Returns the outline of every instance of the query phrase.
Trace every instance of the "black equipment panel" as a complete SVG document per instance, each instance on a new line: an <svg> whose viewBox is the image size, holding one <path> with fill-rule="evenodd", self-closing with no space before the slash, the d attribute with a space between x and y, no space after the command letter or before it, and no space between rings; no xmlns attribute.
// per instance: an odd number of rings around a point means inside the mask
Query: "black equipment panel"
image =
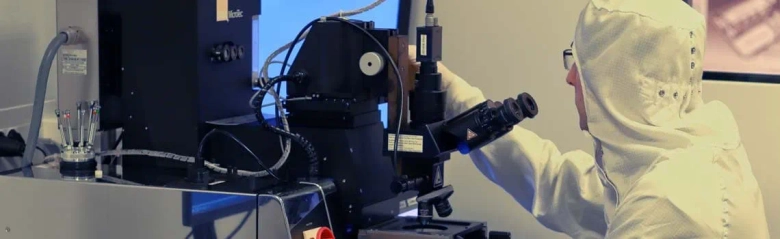
<svg viewBox="0 0 780 239"><path fill-rule="evenodd" d="M111 50L113 54L101 54L101 62L109 62L101 73L101 77L111 77L120 83L110 84L115 90L121 87L121 123L124 128L123 142L124 148L137 148L163 151L190 156L196 155L199 141L206 132L203 127L206 121L248 114L253 111L246 103L253 93L251 87L252 55L252 17L260 14L260 0L230 0L226 10L216 4L220 1L208 0L100 0L100 15L101 35L114 41L101 41L101 49ZM158 160L130 160L125 167L133 167L136 163L147 166L151 163L160 166L172 166ZM227 12L218 13L218 8Z"/></svg>

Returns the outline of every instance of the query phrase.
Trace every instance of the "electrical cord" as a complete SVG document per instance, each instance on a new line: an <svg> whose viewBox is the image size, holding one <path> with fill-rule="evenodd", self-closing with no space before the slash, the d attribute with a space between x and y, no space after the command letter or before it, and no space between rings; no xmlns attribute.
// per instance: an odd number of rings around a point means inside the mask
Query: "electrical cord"
<svg viewBox="0 0 780 239"><path fill-rule="evenodd" d="M397 171L397 152L400 135L401 123L403 119L403 110L404 92L403 81L401 77L400 71L395 61L393 60L391 55L378 39L377 39L365 29L347 20L336 17L326 17L324 18L316 19L308 23L303 29L307 29L319 21L327 20L338 21L351 26L360 31L370 38L382 51L382 54L387 58L395 73L398 86L397 90L396 113L398 117L397 124L397 128L395 133L392 163L395 171ZM284 59L280 75L283 74L288 61L294 47L300 38L300 36L304 34L304 30L302 30L292 43Z"/></svg>
<svg viewBox="0 0 780 239"><path fill-rule="evenodd" d="M44 149L39 146L36 146L36 149L41 152L44 156L44 158L48 156L48 155Z"/></svg>
<svg viewBox="0 0 780 239"><path fill-rule="evenodd" d="M187 163L195 163L195 157L185 156L175 154L167 152L137 149L123 149L121 150L112 150L96 153L96 157L119 156L145 156L170 159ZM203 166L217 173L226 174L230 171L226 168L222 167L215 163L205 161ZM259 177L260 172L255 172L243 170L235 170L235 175L246 177ZM58 159L60 155L58 154L48 156L46 160Z"/></svg>
<svg viewBox="0 0 780 239"><path fill-rule="evenodd" d="M122 149L120 150L112 150L95 153L96 157L121 156L145 156L170 159L186 163L195 163L195 157L185 156L167 152L138 149ZM230 170L226 168L222 167L215 163L204 161L204 166L210 170L222 174L227 174ZM243 170L235 170L235 175L246 177L262 177L261 175L268 172L263 171L259 172L255 172ZM44 165L61 159L60 154L54 154L47 156L44 160Z"/></svg>
<svg viewBox="0 0 780 239"><path fill-rule="evenodd" d="M278 125L282 124L285 130L290 130L285 117L283 120L279 120L279 116L281 109L277 103L277 99L281 99L278 95L274 95L274 102L262 106L263 109L267 105L273 105L277 106L275 109L275 115L277 120L276 124ZM290 142L288 138L287 142L287 147L286 152L285 149L285 144L283 136L279 136L280 147L283 153L285 160L289 154L290 146ZM286 64L281 61L272 61L268 64L282 64ZM250 100L250 105L252 105L252 101L257 95L260 91L257 91ZM274 93L280 92L281 85L278 85L277 89ZM260 84L264 84L266 79L263 79ZM286 66L291 67L288 63ZM284 156L284 152L288 153ZM289 102L289 99L285 100Z"/></svg>
<svg viewBox="0 0 780 239"><path fill-rule="evenodd" d="M50 156L39 146L34 147L43 154L44 158L44 159L41 164L34 164L30 163L25 165L27 166L23 166L15 168L2 171L0 171L0 175L7 175L14 174L20 172L26 168L30 168L36 166L45 164L49 163L45 160Z"/></svg>
<svg viewBox="0 0 780 239"><path fill-rule="evenodd" d="M3 176L14 174L20 172L24 169L26 168L28 169L34 165L30 164L26 165L28 166L24 166L11 169L2 171L0 171L0 175L4 175Z"/></svg>
<svg viewBox="0 0 780 239"><path fill-rule="evenodd" d="M260 86L267 84L270 80L268 73L268 68L272 63L276 57L292 46L292 42L290 42L271 53L264 63L260 73ZM276 92L273 89L268 92L274 98L274 102L276 106L275 115L279 116L275 119L282 124L283 130L290 131L287 119L284 113L282 112L283 108L281 100L278 94L278 89ZM378 0L364 7L349 11L342 11L329 15L331 17L348 17L360 14L368 11L382 4L385 0ZM282 155L278 161L283 165L286 161L290 153L291 143L291 139L285 139L281 136L279 137L282 149ZM259 90L250 98L249 103L250 107L257 107L254 102L256 97L259 95ZM298 40L303 40L308 33L308 28L300 38L295 38Z"/></svg>
<svg viewBox="0 0 780 239"><path fill-rule="evenodd" d="M275 174L274 174L272 170L266 166L254 152L242 142L238 139L232 134L226 131L215 129L213 129L204 136L199 144L197 156L200 160L205 160L203 157L203 149L209 137L217 133L227 136L246 150L258 163L265 171L259 171L261 172L265 172L265 176L261 173L262 177L269 175L273 177L278 180L282 180ZM198 159L196 157L196 165Z"/></svg>
<svg viewBox="0 0 780 239"><path fill-rule="evenodd" d="M166 152L138 149L121 149L119 150L112 150L95 153L96 157L121 156L144 156L170 159L186 163L195 163L195 157L185 156ZM222 167L215 163L205 161L203 166L217 173L223 174L227 174L230 170L226 168ZM235 175L246 177L259 177L263 173L268 173L264 171L260 172L255 172L243 170L235 170ZM51 163L62 159L60 154L53 154L48 156L44 160L45 164Z"/></svg>
<svg viewBox="0 0 780 239"><path fill-rule="evenodd" d="M297 73L295 74L278 76L274 78L260 89L260 93L254 101L256 117L259 123L274 133L284 136L294 141L301 146L302 146L309 159L309 170L308 175L310 179L315 178L319 176L319 160L316 151L310 142L298 134L287 131L274 126L267 122L264 117L261 106L267 92L270 91L273 86L284 81L296 81L300 82L306 79L306 75L303 73Z"/></svg>

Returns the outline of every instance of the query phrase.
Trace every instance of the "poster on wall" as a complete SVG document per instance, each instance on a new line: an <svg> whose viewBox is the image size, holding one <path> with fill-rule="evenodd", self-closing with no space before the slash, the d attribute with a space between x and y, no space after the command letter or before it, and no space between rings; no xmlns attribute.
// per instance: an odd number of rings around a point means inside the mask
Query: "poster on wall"
<svg viewBox="0 0 780 239"><path fill-rule="evenodd" d="M705 79L721 80L754 81L780 83L780 0L685 0L691 6L705 16L707 23L707 39L704 63Z"/></svg>

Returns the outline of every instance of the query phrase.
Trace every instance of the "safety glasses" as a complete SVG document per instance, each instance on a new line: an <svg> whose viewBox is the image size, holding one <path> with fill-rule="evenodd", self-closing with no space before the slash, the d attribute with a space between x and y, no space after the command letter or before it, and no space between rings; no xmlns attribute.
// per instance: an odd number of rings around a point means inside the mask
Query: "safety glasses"
<svg viewBox="0 0 780 239"><path fill-rule="evenodd" d="M570 70L572 67L574 63L573 55L572 50L573 46L573 42L572 42L569 49L564 50L563 53L563 57L564 67L566 70Z"/></svg>
<svg viewBox="0 0 780 239"><path fill-rule="evenodd" d="M570 70L572 68L574 61L572 51L571 49L567 49L563 51L563 57L564 67L566 70Z"/></svg>

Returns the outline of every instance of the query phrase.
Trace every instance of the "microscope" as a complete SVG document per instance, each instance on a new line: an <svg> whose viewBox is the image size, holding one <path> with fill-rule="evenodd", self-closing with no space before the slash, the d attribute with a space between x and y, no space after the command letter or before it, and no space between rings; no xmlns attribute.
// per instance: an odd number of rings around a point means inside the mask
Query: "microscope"
<svg viewBox="0 0 780 239"><path fill-rule="evenodd" d="M455 193L452 185L444 185L444 163L450 159L450 153L457 151L463 154L467 154L499 138L512 130L513 126L519 123L526 118L534 118L538 113L538 108L532 96L522 92L516 99L508 98L501 102L489 100L485 101L450 119L445 119L446 91L441 89L442 75L438 70L437 63L442 60L442 28L434 14L434 5L432 0L428 0L425 9L425 25L417 28L417 38L416 61L420 63L419 71L415 75L414 88L409 95L410 123L397 135L389 129L386 133L387 154L400 159L400 175L391 183L391 191L399 194L408 191L417 191L418 216L413 222L407 218L401 223L387 225L384 229L391 231L396 230L400 232L397 236L411 237L399 231L412 229L437 231L440 235L451 233L452 238L470 238L470 235L485 235L485 231L473 223L434 219L434 209L439 217L445 218L451 215L453 209L448 199ZM508 232L489 232L489 238L511 238ZM468 225L466 230L454 231L455 225Z"/></svg>
<svg viewBox="0 0 780 239"><path fill-rule="evenodd" d="M274 125L259 110L254 114L265 130L255 131L250 127L221 129L238 134L252 130L253 138L242 139L259 145L263 142L277 141L279 135L290 138L301 150L291 152L291 161L287 163L289 169L279 172L291 178L325 177L334 179L336 190L332 202L338 223L347 231L344 236L362 239L395 237L406 238L486 238L508 238L508 234L500 232L488 233L486 223L434 219L434 209L440 217L449 217L453 211L449 201L455 188L444 184L444 164L455 151L466 154L483 146L506 134L517 124L526 118L533 118L539 111L533 97L526 93L500 101L487 100L452 118L445 119L446 91L441 90L442 80L437 64L442 58L442 28L434 15L433 0L427 0L425 25L417 28L417 46L416 59L421 65L410 88L401 66L406 66L408 59L405 38L394 29L375 28L373 22L327 17L312 21L310 30L288 72L270 80L260 91L254 103L258 107L272 86L282 81L287 82L287 98L308 99L284 103L291 132ZM386 102L389 106L387 129L379 120L378 105ZM398 217L399 205L403 208L416 207L418 215L414 217ZM403 118L407 114L404 104L408 103L408 119ZM409 194L415 195L409 199L401 197ZM275 144L263 151L274 150Z"/></svg>
<svg viewBox="0 0 780 239"><path fill-rule="evenodd" d="M365 239L390 238L456 238L497 239L510 238L509 233L489 231L486 222L443 220L454 212L449 200L455 188L444 183L444 164L453 152L468 154L510 132L516 124L539 113L535 100L527 92L501 101L487 100L451 118L445 118L446 92L436 63L442 60L442 27L438 24L432 0L427 0L425 24L417 28L416 58L421 68L412 77L404 68L409 62L406 36L395 29L376 28L374 22L336 17L323 17L312 20L291 42L279 76L263 80L260 91L253 92L252 57L252 16L260 15L260 0L219 1L219 5L202 1L174 2L146 0L69 0L69 4L58 4L58 25L81 27L78 35L87 40L62 47L60 60L57 121L61 151L54 163L26 168L25 177L0 177L0 186L19 193L1 194L0 200L18 202L0 207L9 216L28 215L5 220L8 234L12 227L16 236L45 239L54 233L61 238L103 238L108 230L121 238L153 238L163 235L178 235L189 238L211 238L232 231L230 238L301 238L310 231L327 228L338 238ZM281 82L287 83L287 97L276 117L262 113L264 96ZM41 222L51 222L48 230L24 230L25 226ZM379 105L389 105L388 128L382 123ZM19 152L24 144L16 143L0 148ZM292 60L291 51L308 34ZM67 31L54 40L72 40ZM89 209L60 202L78 202ZM46 204L48 210L27 210ZM85 229L72 223L96 225ZM417 216L401 216L415 209ZM148 57L150 51L164 57ZM150 35L164 36L148 41ZM27 180L27 176L48 180ZM179 12L173 21L170 12Z"/></svg>

